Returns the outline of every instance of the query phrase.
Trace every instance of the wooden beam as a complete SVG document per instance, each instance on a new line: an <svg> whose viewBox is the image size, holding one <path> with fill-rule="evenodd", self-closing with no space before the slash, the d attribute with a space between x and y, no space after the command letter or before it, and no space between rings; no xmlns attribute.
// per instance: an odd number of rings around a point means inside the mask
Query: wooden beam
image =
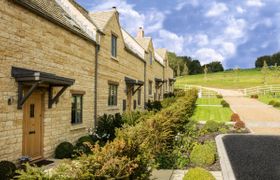
<svg viewBox="0 0 280 180"><path fill-rule="evenodd" d="M23 96L23 89L22 84L20 81L18 88L18 109L22 109L22 106L25 102L31 95L32 93L38 86L41 82L39 81L37 82L35 82L27 92L25 96Z"/></svg>
<svg viewBox="0 0 280 180"><path fill-rule="evenodd" d="M51 85L49 88L49 101L48 108L52 108L52 106L55 102L56 104L59 98L68 87L69 86L63 86L63 88L58 92L54 98L51 96L53 96L53 92L51 91L53 91L53 87Z"/></svg>

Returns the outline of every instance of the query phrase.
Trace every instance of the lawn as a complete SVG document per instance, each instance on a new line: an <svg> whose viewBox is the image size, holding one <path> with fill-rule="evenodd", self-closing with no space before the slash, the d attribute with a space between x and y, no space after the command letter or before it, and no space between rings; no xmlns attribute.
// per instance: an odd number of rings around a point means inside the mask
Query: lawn
<svg viewBox="0 0 280 180"><path fill-rule="evenodd" d="M266 104L270 104L268 103L273 100L276 102L280 102L280 97L279 96L265 95L259 95L259 96L258 100ZM280 109L280 107L276 108L279 109Z"/></svg>
<svg viewBox="0 0 280 180"><path fill-rule="evenodd" d="M230 118L232 114L232 112L230 108L226 108L221 106L217 106L217 105L221 105L221 100L223 99L213 98L198 98L196 102L197 106L191 119L195 121L207 121L212 120L220 122L225 122L230 121ZM215 106L210 106L213 105Z"/></svg>
<svg viewBox="0 0 280 180"><path fill-rule="evenodd" d="M214 98L198 98L196 102L197 105L221 105L221 103L222 99Z"/></svg>
<svg viewBox="0 0 280 180"><path fill-rule="evenodd" d="M184 88L186 84L187 85L198 85L208 87L222 88L229 89L239 89L257 86L263 85L263 75L260 69L242 69L244 70L240 70L237 74L235 71L228 71L216 73L210 73L207 75L207 79L204 78L204 74L194 75L189 75L176 78L176 80L175 87L180 88ZM268 78L268 80L267 84L279 84L280 82L280 78L272 75Z"/></svg>

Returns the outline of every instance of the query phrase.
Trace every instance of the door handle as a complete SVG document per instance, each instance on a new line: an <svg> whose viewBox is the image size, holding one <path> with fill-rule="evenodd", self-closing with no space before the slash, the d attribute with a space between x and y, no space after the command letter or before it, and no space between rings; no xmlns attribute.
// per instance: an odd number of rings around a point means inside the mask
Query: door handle
<svg viewBox="0 0 280 180"><path fill-rule="evenodd" d="M35 131L29 131L29 134L35 134Z"/></svg>

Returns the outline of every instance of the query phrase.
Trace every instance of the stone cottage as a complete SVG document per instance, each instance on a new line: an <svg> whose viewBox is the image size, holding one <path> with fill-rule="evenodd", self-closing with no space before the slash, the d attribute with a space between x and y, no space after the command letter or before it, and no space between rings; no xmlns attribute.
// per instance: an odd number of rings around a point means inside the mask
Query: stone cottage
<svg viewBox="0 0 280 180"><path fill-rule="evenodd" d="M80 137L87 134L88 128L94 127L98 116L107 113L114 113L135 110L143 110L146 100L160 100L163 96L163 92L172 92L173 73L168 64L167 51L163 49L159 50L154 50L151 38L145 41L144 32L142 37L134 38L121 27L119 21L119 15L116 9L103 12L90 13L73 0L1 0L0 5L0 119L0 160L8 160L15 161L22 156L29 156L34 160L38 160L52 156L57 145L64 141L74 142Z"/></svg>

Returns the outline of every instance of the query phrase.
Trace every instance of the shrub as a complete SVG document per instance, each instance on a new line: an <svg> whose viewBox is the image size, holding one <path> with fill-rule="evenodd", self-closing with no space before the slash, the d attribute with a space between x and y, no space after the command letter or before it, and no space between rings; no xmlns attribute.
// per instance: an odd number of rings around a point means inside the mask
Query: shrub
<svg viewBox="0 0 280 180"><path fill-rule="evenodd" d="M181 97L185 96L185 91L182 89L174 89L175 98L176 97Z"/></svg>
<svg viewBox="0 0 280 180"><path fill-rule="evenodd" d="M166 98L175 97L175 94L172 92L167 92L169 93L164 93L163 97Z"/></svg>
<svg viewBox="0 0 280 180"><path fill-rule="evenodd" d="M221 103L222 106L225 107L230 107L229 103L228 103L224 100L222 100Z"/></svg>
<svg viewBox="0 0 280 180"><path fill-rule="evenodd" d="M122 119L119 113L118 113L114 115L108 114L110 115L105 114L102 116L98 117L97 128L96 133L100 136L102 141L113 140L115 137L115 129L118 128L122 127L123 123Z"/></svg>
<svg viewBox="0 0 280 180"><path fill-rule="evenodd" d="M273 106L274 107L280 107L280 102L275 102Z"/></svg>
<svg viewBox="0 0 280 180"><path fill-rule="evenodd" d="M149 99L146 105L146 109L149 111L160 111L162 108L161 102L159 101L155 101L151 102Z"/></svg>
<svg viewBox="0 0 280 180"><path fill-rule="evenodd" d="M133 126L138 123L141 116L141 113L138 111L133 111L129 112L126 112L122 114L122 118L124 123L129 125L133 125Z"/></svg>
<svg viewBox="0 0 280 180"><path fill-rule="evenodd" d="M175 102L176 100L176 98L174 97L168 97L170 98L166 98L160 103L162 104L162 108L165 108L169 106Z"/></svg>
<svg viewBox="0 0 280 180"><path fill-rule="evenodd" d="M36 167L34 167L30 166L27 162L25 165L25 171L24 169L18 170L15 172L19 175L16 176L16 179L21 180L34 180L41 179L39 180L47 179L51 179L43 169Z"/></svg>
<svg viewBox="0 0 280 180"><path fill-rule="evenodd" d="M252 95L251 94L251 98L258 99L258 95L256 94Z"/></svg>
<svg viewBox="0 0 280 180"><path fill-rule="evenodd" d="M15 164L9 161L0 161L0 179L2 179L6 180L11 179L13 178L15 174L16 168Z"/></svg>
<svg viewBox="0 0 280 180"><path fill-rule="evenodd" d="M90 145L94 145L95 143L91 136L84 136L78 139L76 144L74 148L74 150L78 155L81 154L79 155L84 154L90 154L91 152L91 150L88 144L89 143Z"/></svg>
<svg viewBox="0 0 280 180"><path fill-rule="evenodd" d="M245 128L245 123L244 122L240 120L241 121L237 121L234 126L234 128L239 129Z"/></svg>
<svg viewBox="0 0 280 180"><path fill-rule="evenodd" d="M273 105L277 102L273 100L271 100L270 102L269 100L269 105L275 106Z"/></svg>
<svg viewBox="0 0 280 180"><path fill-rule="evenodd" d="M240 118L238 114L234 113L231 115L231 121L235 122L240 121Z"/></svg>
<svg viewBox="0 0 280 180"><path fill-rule="evenodd" d="M221 94L217 94L216 97L220 99L224 98L223 97Z"/></svg>
<svg viewBox="0 0 280 180"><path fill-rule="evenodd" d="M63 142L61 143L56 147L55 152L55 158L59 159L70 158L71 158L71 155L72 157L74 147L73 146L70 142Z"/></svg>
<svg viewBox="0 0 280 180"><path fill-rule="evenodd" d="M208 144L204 144L204 145L199 144L194 147L190 155L190 157L191 163L197 166L203 166L201 167L212 165L215 161L215 153L212 146Z"/></svg>
<svg viewBox="0 0 280 180"><path fill-rule="evenodd" d="M188 171L183 178L183 180L215 180L215 177L208 171L202 168L198 167L194 168L192 168L188 170Z"/></svg>
<svg viewBox="0 0 280 180"><path fill-rule="evenodd" d="M223 124L212 120L208 121L207 121L203 128L210 132L217 132L219 129L220 128L224 125Z"/></svg>

